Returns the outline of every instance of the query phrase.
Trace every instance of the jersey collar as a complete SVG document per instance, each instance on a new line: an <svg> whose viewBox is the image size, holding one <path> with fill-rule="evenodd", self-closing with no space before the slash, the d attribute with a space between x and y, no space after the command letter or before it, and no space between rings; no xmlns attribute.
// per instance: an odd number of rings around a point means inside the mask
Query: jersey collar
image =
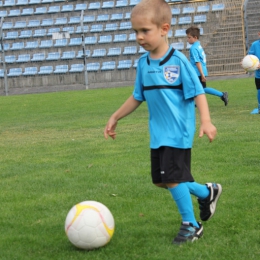
<svg viewBox="0 0 260 260"><path fill-rule="evenodd" d="M166 54L161 58L156 60L152 59L149 58L149 55L147 55L147 64L150 65L157 65L161 66L168 62L169 60L173 54L175 50L172 46L170 46Z"/></svg>

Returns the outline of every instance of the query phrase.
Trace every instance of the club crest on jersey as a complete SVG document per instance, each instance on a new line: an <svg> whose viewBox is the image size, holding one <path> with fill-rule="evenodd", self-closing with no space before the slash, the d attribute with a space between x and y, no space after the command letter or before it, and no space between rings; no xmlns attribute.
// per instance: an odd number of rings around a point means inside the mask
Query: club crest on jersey
<svg viewBox="0 0 260 260"><path fill-rule="evenodd" d="M170 83L174 83L178 78L180 74L180 67L176 65L168 65L170 66L165 66L164 69L164 78Z"/></svg>

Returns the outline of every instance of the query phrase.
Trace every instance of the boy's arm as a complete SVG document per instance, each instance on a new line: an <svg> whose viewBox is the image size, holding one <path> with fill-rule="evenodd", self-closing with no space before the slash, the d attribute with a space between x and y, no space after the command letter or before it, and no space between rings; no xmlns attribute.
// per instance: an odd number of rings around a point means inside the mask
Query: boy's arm
<svg viewBox="0 0 260 260"><path fill-rule="evenodd" d="M206 78L203 72L203 70L200 62L196 62L196 65L200 73L202 82L206 82Z"/></svg>
<svg viewBox="0 0 260 260"><path fill-rule="evenodd" d="M108 122L104 130L104 137L107 139L109 135L112 139L115 139L116 137L115 128L116 130L117 123L120 119L126 116L135 110L142 102L135 99L134 98L132 94L119 109L114 113L112 115L108 121Z"/></svg>
<svg viewBox="0 0 260 260"><path fill-rule="evenodd" d="M201 124L200 126L199 137L201 137L205 134L207 135L210 141L211 142L212 142L216 135L217 131L216 127L211 123L211 120L208 105L207 100L205 94L202 94L195 97L195 99L196 105L199 111L200 115L200 120Z"/></svg>

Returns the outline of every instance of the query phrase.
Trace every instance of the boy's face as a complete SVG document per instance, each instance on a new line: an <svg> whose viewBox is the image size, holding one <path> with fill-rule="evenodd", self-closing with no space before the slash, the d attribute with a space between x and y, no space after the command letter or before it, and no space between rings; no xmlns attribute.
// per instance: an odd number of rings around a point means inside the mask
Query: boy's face
<svg viewBox="0 0 260 260"><path fill-rule="evenodd" d="M187 40L189 44L193 44L194 42L198 41L198 38L196 36L194 37L189 34L187 34Z"/></svg>
<svg viewBox="0 0 260 260"><path fill-rule="evenodd" d="M135 16L131 18L132 27L136 34L136 40L138 44L151 53L155 53L163 47L161 46L165 47L165 43L168 46L165 40L165 36L167 35L169 29L169 25L168 27L163 25L160 27L153 23L151 17L147 16L135 15Z"/></svg>

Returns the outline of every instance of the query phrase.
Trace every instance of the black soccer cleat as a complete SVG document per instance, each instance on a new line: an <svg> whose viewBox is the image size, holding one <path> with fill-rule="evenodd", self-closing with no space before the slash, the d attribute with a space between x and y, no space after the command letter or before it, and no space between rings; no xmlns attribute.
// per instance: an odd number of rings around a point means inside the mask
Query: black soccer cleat
<svg viewBox="0 0 260 260"><path fill-rule="evenodd" d="M222 95L221 99L224 103L226 107L228 104L228 100L229 102L228 97L228 92L221 92L223 93L223 97Z"/></svg>

